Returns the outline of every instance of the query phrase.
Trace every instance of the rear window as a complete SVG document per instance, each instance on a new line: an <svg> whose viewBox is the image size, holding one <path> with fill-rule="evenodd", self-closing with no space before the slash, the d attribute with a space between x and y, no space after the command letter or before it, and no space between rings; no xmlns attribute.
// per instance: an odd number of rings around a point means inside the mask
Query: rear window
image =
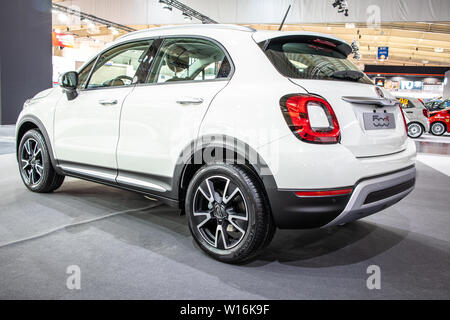
<svg viewBox="0 0 450 320"><path fill-rule="evenodd" d="M361 71L350 61L346 58L349 52L349 47L341 43L335 42L329 39L325 39L312 37L290 37L269 40L269 42L259 44L264 50L268 58L279 72L285 76L290 78L303 79L340 80L356 81L362 83L372 84L372 82L364 73L359 77L354 77ZM350 75L346 75L345 71L349 71Z"/></svg>
<svg viewBox="0 0 450 320"><path fill-rule="evenodd" d="M403 97L398 99L403 109L411 108L419 108L423 107L421 101L415 98L407 98Z"/></svg>

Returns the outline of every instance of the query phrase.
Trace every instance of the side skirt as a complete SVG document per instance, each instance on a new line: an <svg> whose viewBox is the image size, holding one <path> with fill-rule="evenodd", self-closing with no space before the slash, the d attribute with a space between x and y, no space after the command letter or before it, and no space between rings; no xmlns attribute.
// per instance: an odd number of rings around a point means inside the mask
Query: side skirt
<svg viewBox="0 0 450 320"><path fill-rule="evenodd" d="M87 166L76 164L77 165L61 161L57 168L61 170L64 175L101 184L125 190L139 193L150 197L160 201L165 204L175 208L179 208L179 201L175 199L168 197L161 192L160 192L143 187L147 183L144 181L139 185L128 183L125 181L121 180L119 185L117 181L117 170L105 168Z"/></svg>

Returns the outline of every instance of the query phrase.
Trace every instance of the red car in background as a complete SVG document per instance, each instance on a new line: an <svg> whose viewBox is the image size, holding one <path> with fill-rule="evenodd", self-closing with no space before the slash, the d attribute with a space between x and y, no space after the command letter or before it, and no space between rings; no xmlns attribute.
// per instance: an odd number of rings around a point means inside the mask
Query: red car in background
<svg viewBox="0 0 450 320"><path fill-rule="evenodd" d="M430 112L429 118L430 124L430 131L433 135L440 136L447 132L449 132L450 134L450 108L449 108L442 110L438 111Z"/></svg>

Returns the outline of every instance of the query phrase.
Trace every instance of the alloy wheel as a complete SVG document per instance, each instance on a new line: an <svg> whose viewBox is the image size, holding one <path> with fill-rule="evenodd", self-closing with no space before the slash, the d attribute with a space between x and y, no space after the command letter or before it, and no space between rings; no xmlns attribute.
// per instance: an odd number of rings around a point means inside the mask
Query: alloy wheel
<svg viewBox="0 0 450 320"><path fill-rule="evenodd" d="M204 180L197 189L194 196L193 209L193 224L197 229L204 240L210 245L217 249L228 250L238 245L242 240L247 232L248 226L248 214L247 205L243 195L239 187L228 178L221 176L213 176Z"/></svg>
<svg viewBox="0 0 450 320"><path fill-rule="evenodd" d="M21 162L21 173L24 178L26 182L29 186L34 186L39 184L43 178L44 172L44 164L43 157L42 148L39 144L35 139L29 138L23 145L20 158Z"/></svg>
<svg viewBox="0 0 450 320"><path fill-rule="evenodd" d="M420 125L416 123L413 123L408 126L408 134L411 138L415 138L419 137L422 133L422 129Z"/></svg>
<svg viewBox="0 0 450 320"><path fill-rule="evenodd" d="M443 124L439 123L435 123L432 127L432 133L436 135L441 135L443 134L445 129Z"/></svg>

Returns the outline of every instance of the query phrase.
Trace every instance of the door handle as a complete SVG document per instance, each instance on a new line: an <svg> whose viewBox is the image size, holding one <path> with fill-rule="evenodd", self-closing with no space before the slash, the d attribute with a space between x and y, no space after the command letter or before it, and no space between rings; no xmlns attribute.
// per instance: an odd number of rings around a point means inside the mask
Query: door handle
<svg viewBox="0 0 450 320"><path fill-rule="evenodd" d="M182 98L177 100L177 103L181 105L185 105L194 104L199 105L197 104L201 104L205 101L201 98Z"/></svg>
<svg viewBox="0 0 450 320"><path fill-rule="evenodd" d="M98 102L102 105L115 105L119 102L117 100L111 99L104 99L106 100L101 100Z"/></svg>

